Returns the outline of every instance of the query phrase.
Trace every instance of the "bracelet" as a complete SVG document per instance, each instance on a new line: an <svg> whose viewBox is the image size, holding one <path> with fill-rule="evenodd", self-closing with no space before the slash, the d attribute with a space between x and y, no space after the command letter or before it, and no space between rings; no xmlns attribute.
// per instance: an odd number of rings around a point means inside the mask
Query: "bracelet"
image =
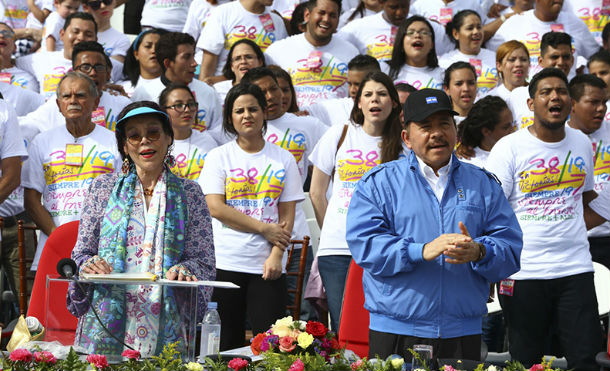
<svg viewBox="0 0 610 371"><path fill-rule="evenodd" d="M500 17L501 21L504 22L505 22L507 18L506 18L504 14L501 14Z"/></svg>
<svg viewBox="0 0 610 371"><path fill-rule="evenodd" d="M473 262L479 262L483 259L485 258L486 254L486 248L484 244L480 243L478 243L479 249L479 257Z"/></svg>

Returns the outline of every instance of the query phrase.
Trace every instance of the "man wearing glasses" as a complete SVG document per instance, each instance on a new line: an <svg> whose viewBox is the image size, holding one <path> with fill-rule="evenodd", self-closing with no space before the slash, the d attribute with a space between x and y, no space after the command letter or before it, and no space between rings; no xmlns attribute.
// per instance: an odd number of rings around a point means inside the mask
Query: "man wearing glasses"
<svg viewBox="0 0 610 371"><path fill-rule="evenodd" d="M97 85L90 77L79 71L69 71L58 83L56 104L64 120L62 125L49 130L42 135L37 136L28 146L29 158L24 164L22 176L22 184L24 188L24 205L30 216L42 231L32 268L36 269L47 236L58 226L68 222L80 219L82 206L90 183L97 176L114 170L120 163L115 136L111 131L93 122L92 115L100 103L99 91Z"/></svg>
<svg viewBox="0 0 610 371"><path fill-rule="evenodd" d="M112 63L101 45L94 41L84 41L74 46L72 57L72 68L76 71L82 72L92 79L95 84L97 93L100 98L99 104L92 113L92 123L114 130L116 118L121 110L131 101L126 97L113 95L103 90L109 80L112 68ZM38 109L24 117L20 121L24 137L28 140L33 139L37 134L64 124L64 118L61 114L55 101L49 100Z"/></svg>

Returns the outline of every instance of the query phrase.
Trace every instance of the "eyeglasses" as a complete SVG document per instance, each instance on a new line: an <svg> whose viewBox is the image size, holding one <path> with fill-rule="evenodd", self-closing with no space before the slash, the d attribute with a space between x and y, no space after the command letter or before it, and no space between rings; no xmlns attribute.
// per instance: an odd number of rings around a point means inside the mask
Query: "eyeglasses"
<svg viewBox="0 0 610 371"><path fill-rule="evenodd" d="M238 63L242 61L249 62L250 62L257 58L257 56L252 54L245 54L247 55L242 55L232 58L232 62L234 63Z"/></svg>
<svg viewBox="0 0 610 371"><path fill-rule="evenodd" d="M127 135L127 140L130 144L134 145L139 145L145 136L149 141L153 142L159 140L161 136L162 129L158 127L147 128L145 135L142 135L138 132L134 132Z"/></svg>
<svg viewBox="0 0 610 371"><path fill-rule="evenodd" d="M105 72L107 68L107 66L103 64L98 64L92 65L88 63L85 63L75 67L75 69L87 74L94 70L97 72Z"/></svg>
<svg viewBox="0 0 610 371"><path fill-rule="evenodd" d="M89 1L85 4L88 5L92 10L96 11L100 9L102 3L107 6L111 4L112 4L113 0L91 0L93 1Z"/></svg>
<svg viewBox="0 0 610 371"><path fill-rule="evenodd" d="M12 31L8 30L0 30L0 35L4 38L12 38L14 37L14 33Z"/></svg>
<svg viewBox="0 0 610 371"><path fill-rule="evenodd" d="M165 106L166 109L172 109L178 112L183 112L185 111L187 107L192 111L197 109L198 107L198 103L193 101L191 101L187 103L179 103L169 106Z"/></svg>
<svg viewBox="0 0 610 371"><path fill-rule="evenodd" d="M424 30L407 30L405 34L407 36L411 37L417 34L424 37L428 37L432 36L432 33L430 31Z"/></svg>

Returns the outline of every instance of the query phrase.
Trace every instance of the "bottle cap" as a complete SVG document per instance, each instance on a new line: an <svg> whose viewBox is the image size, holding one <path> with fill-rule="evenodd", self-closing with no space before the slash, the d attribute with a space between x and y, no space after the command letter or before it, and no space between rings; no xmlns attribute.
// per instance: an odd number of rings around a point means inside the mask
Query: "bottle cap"
<svg viewBox="0 0 610 371"><path fill-rule="evenodd" d="M217 309L218 307L218 306L217 302L209 302L208 305L208 310L213 309Z"/></svg>

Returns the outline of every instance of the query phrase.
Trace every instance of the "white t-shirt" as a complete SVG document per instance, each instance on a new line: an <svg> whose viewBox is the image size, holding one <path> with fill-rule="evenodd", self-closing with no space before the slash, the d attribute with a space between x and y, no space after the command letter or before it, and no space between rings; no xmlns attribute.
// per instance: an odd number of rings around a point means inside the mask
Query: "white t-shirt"
<svg viewBox="0 0 610 371"><path fill-rule="evenodd" d="M102 127L96 125L92 133L75 139L64 126L51 129L46 135L35 138L28 147L29 157L24 164L22 174L22 187L36 190L42 194L42 204L49 212L56 226L79 219L88 188L92 180L99 175L112 172L119 167L121 162L114 133ZM82 166L65 165L66 149L68 144L82 145ZM32 270L36 270L47 236L41 233L35 257L32 266Z"/></svg>
<svg viewBox="0 0 610 371"><path fill-rule="evenodd" d="M308 168L310 164L309 157L319 140L326 130L326 126L319 122L316 118L304 116L300 117L290 113L286 113L278 119L268 121L265 137L268 142L275 144L289 151L295 158L301 179L301 187L306 180ZM303 205L299 203L296 208L294 225L292 233L292 239L301 240L305 235L310 236L310 232L303 209Z"/></svg>
<svg viewBox="0 0 610 371"><path fill-rule="evenodd" d="M195 98L199 105L197 116L197 122L193 128L199 131L204 131L221 125L222 121L222 107L213 88L200 80L194 79L187 85L195 96ZM134 101L149 100L157 102L160 94L165 87L160 77L142 85L138 84L131 98Z"/></svg>
<svg viewBox="0 0 610 371"><path fill-rule="evenodd" d="M356 13L356 14L351 21L348 21L348 20L356 10L357 8L358 7L354 7L345 12L341 14L338 25L337 29L339 30L348 24L356 20L365 18L379 13L366 8L365 7L361 16L360 12Z"/></svg>
<svg viewBox="0 0 610 371"><path fill-rule="evenodd" d="M599 194L605 192L605 189L610 188L610 124L608 121L604 121L598 130L588 136L592 143L595 161L594 177L595 181L595 191ZM605 223L588 231L589 238L590 237L610 236L610 222Z"/></svg>
<svg viewBox="0 0 610 371"><path fill-rule="evenodd" d="M500 84L494 88L489 91L486 95L491 95L498 96L501 98L506 102L508 102L510 98L511 93L501 81Z"/></svg>
<svg viewBox="0 0 610 371"><path fill-rule="evenodd" d="M534 120L534 113L529 108L527 104L527 99L529 99L529 95L528 86L518 87L512 90L508 99L507 103L512 112L516 125L516 129L522 129L527 127L533 124Z"/></svg>
<svg viewBox="0 0 610 371"><path fill-rule="evenodd" d="M303 1L301 0L274 0L271 6L272 9L280 13L282 17L288 20L291 20L294 9Z"/></svg>
<svg viewBox="0 0 610 371"><path fill-rule="evenodd" d="M65 126L65 118L60 112L55 99L46 102L35 111L30 113L24 117L20 117L20 123L24 138L29 142L38 134L57 127ZM121 96L115 96L103 91L98 108L92 112L92 122L98 125L114 131L116 124L116 119L123 108L131 102L128 98Z"/></svg>
<svg viewBox="0 0 610 371"><path fill-rule="evenodd" d="M181 32L184 26L185 19L187 18L188 10L192 1L193 0L146 0L142 12L141 25L164 29L173 32Z"/></svg>
<svg viewBox="0 0 610 371"><path fill-rule="evenodd" d="M338 255L351 255L345 237L347 212L352 195L357 183L366 172L380 163L381 159L380 147L381 137L373 137L368 135L361 126L348 124L348 130L341 146L337 151L337 146L343 130L343 125L332 126L321 138L310 157L310 161L322 172L330 176L334 174L332 185L332 195L328 203L321 233L317 256Z"/></svg>
<svg viewBox="0 0 610 371"><path fill-rule="evenodd" d="M175 139L172 151L175 161L175 166L171 169L173 173L183 178L195 180L199 179L200 174L204 166L205 159L209 151L218 146L217 142L206 132L200 132L193 129L190 138L180 140Z"/></svg>
<svg viewBox="0 0 610 371"><path fill-rule="evenodd" d="M512 276L513 279L553 279L593 271L583 214L582 193L594 189L593 164L593 153L589 139L578 131L566 127L564 140L554 143L543 142L530 133L529 129L518 131L502 138L493 146L485 167L498 177L504 192L516 215L523 233L523 249L521 255L521 270Z"/></svg>
<svg viewBox="0 0 610 371"><path fill-rule="evenodd" d="M218 5L226 3L228 0L221 0L215 5L211 4L206 0L193 0L189 8L187 17L182 32L190 34L195 40L198 40L203 28L213 9L215 9ZM203 55L203 50L197 46L195 57L196 61L201 62Z"/></svg>
<svg viewBox="0 0 610 371"><path fill-rule="evenodd" d="M72 66L72 61L64 57L64 51L44 52L30 54L16 59L16 66L21 69L33 75L36 79L40 88L39 93L47 100L54 97L59 82L65 73L71 70Z"/></svg>
<svg viewBox="0 0 610 371"><path fill-rule="evenodd" d="M366 54L374 57L380 61L391 59L395 36L398 29L398 27L386 21L383 16L383 11L373 15L353 20L338 32L337 36L341 37L353 44L358 50L360 54Z"/></svg>
<svg viewBox="0 0 610 371"><path fill-rule="evenodd" d="M266 223L279 223L279 202L303 201L304 197L301 187L301 180L294 157L287 151L270 143L266 143L262 150L256 153L248 153L242 150L235 140L209 151L199 182L204 194L221 194L226 196L226 204L244 214ZM212 222L216 257L216 268L225 270L255 274L262 274L263 264L270 254L272 246L261 234L236 231L213 217Z"/></svg>
<svg viewBox="0 0 610 371"><path fill-rule="evenodd" d="M589 203L589 207L598 214L606 220L610 220L610 188L605 188L603 192L598 193L598 197L593 200Z"/></svg>
<svg viewBox="0 0 610 371"><path fill-rule="evenodd" d="M481 168L484 168L490 152L484 150L477 146L473 149L475 153L475 155L469 159L460 159L460 161L472 164Z"/></svg>
<svg viewBox="0 0 610 371"><path fill-rule="evenodd" d="M28 10L28 14L26 20L26 28L42 29L44 27L42 23L32 14L34 13L29 12L29 7ZM34 2L36 6L40 8L41 10L45 8L42 0L35 0ZM51 8L47 10L52 11L53 11L53 3L51 2L50 7L51 5ZM45 1L46 4L49 1Z"/></svg>
<svg viewBox="0 0 610 371"><path fill-rule="evenodd" d="M26 0L6 0L1 2L0 3L0 13L1 15L0 20L5 23L9 25L12 29L16 29L25 28L27 23L27 18L29 11L28 5Z"/></svg>
<svg viewBox="0 0 610 371"><path fill-rule="evenodd" d="M224 102L227 94L229 90L233 87L233 84L231 80L223 80L213 85L214 90L215 90L219 100L221 102L222 106L224 106Z"/></svg>
<svg viewBox="0 0 610 371"><path fill-rule="evenodd" d="M609 23L610 7L610 2L602 0L564 0L564 2L562 10L577 15L587 26L589 30L599 44L602 45L602 31L606 24Z"/></svg>
<svg viewBox="0 0 610 371"><path fill-rule="evenodd" d="M342 125L349 121L352 109L353 109L354 103L353 99L349 97L341 98L326 100L321 100L310 106L302 108L318 119L324 124L328 126L338 125Z"/></svg>
<svg viewBox="0 0 610 371"><path fill-rule="evenodd" d="M394 81L395 84L402 83L407 83L419 90L425 88L429 88L442 90L443 88L444 70L439 67L434 68L426 67L416 67L405 64L401 69Z"/></svg>
<svg viewBox="0 0 610 371"><path fill-rule="evenodd" d="M15 67L11 67L6 69L5 69L0 72L0 78L2 78L2 82L6 82L6 79L10 79L10 83L17 86L39 93L39 87L38 83L36 79L32 74L25 71L19 68Z"/></svg>
<svg viewBox="0 0 610 371"><path fill-rule="evenodd" d="M267 7L263 14L255 14L246 10L239 1L234 1L220 5L213 10L204 27L197 43L197 47L218 56L218 62L215 75L221 75L229 50L234 43L241 39L247 38L254 41L264 52L271 44L287 37L287 32L282 19L276 14L271 12L271 8Z"/></svg>
<svg viewBox="0 0 610 371"><path fill-rule="evenodd" d="M108 56L126 56L127 51L130 46L130 42L128 37L124 34L111 27L107 30L102 32L97 32L97 42L101 44L104 48L105 52Z"/></svg>
<svg viewBox="0 0 610 371"><path fill-rule="evenodd" d="M485 24L487 12L483 11L478 0L454 0L446 4L445 4L443 0L428 0L424 1L419 1L411 5L410 14L419 15L439 23L444 26L452 20L453 16L462 10L468 9L476 11L481 17L484 25Z"/></svg>
<svg viewBox="0 0 610 371"><path fill-rule="evenodd" d="M498 84L498 72L496 66L496 62L495 53L487 49L482 48L478 55L469 55L462 53L459 49L455 49L452 51L443 55L439 60L439 66L444 69L446 69L452 64L459 61L467 62L474 66L477 73L477 94L480 98L485 95Z"/></svg>
<svg viewBox="0 0 610 371"><path fill-rule="evenodd" d="M274 44L266 51L267 64L277 64L290 74L296 92L297 104L301 107L312 105L317 101L336 98L342 98L348 96L347 77L347 66L350 60L358 54L358 50L348 42L338 37L333 37L327 45L320 47L315 47L307 41L304 34L297 34Z"/></svg>
<svg viewBox="0 0 610 371"><path fill-rule="evenodd" d="M45 103L44 98L38 93L12 85L13 84L0 83L0 92L6 101L12 105L18 116L23 116L38 109L42 105Z"/></svg>
<svg viewBox="0 0 610 371"><path fill-rule="evenodd" d="M503 43L510 40L516 40L521 42L527 47L530 57L530 77L539 71L538 62L538 58L540 55L540 41L545 33L552 31L559 31L568 33L572 38L575 51L575 59L580 55L588 58L594 53L598 51L599 46L585 24L576 16L570 12L562 11L558 16L555 22L543 22L534 15L534 8L521 14L517 14L508 19L503 23L495 34L486 44L487 49L492 50L496 50Z"/></svg>
<svg viewBox="0 0 610 371"><path fill-rule="evenodd" d="M28 156L24 141L21 135L17 119L17 115L11 105L0 99L0 159L20 156L22 161L26 160ZM5 201L0 204L0 217L6 217L13 216L23 211L23 187L20 185L9 195Z"/></svg>
<svg viewBox="0 0 610 371"><path fill-rule="evenodd" d="M147 90L150 88L144 86L151 85L155 85L156 83L157 78L150 79L146 79L141 76L140 75L137 81L136 86L133 86L130 80L126 80L119 83L124 89L127 95L131 98L132 98L135 91L137 89L141 86L141 89Z"/></svg>
<svg viewBox="0 0 610 371"><path fill-rule="evenodd" d="M60 38L60 31L63 27L65 23L65 19L59 15L60 14L53 10L45 20L44 24L42 42L42 46L43 50L47 50L45 44L47 37L53 37L55 41L55 51L63 51L63 42Z"/></svg>

